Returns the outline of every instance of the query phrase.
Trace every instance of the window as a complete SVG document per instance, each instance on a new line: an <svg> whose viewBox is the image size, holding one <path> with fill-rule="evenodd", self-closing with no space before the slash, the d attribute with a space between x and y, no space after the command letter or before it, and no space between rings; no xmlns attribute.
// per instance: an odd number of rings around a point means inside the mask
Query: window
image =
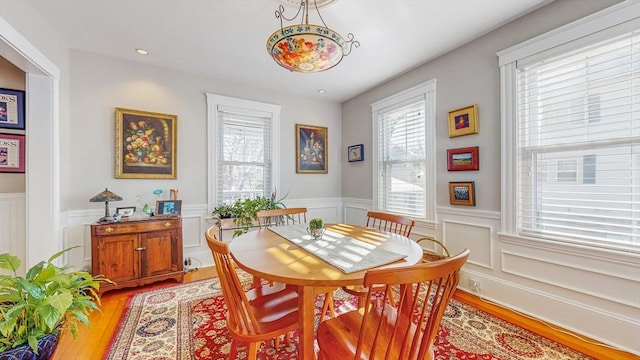
<svg viewBox="0 0 640 360"><path fill-rule="evenodd" d="M503 164L503 170L507 175L502 187L514 190L504 194L506 204L502 207L516 210L503 215L506 232L558 241L576 242L609 248L640 249L640 120L640 26L638 20L612 28L613 24L593 22L592 27L584 26L591 20L584 20L580 31L590 28L589 34L573 34L575 40L567 41L570 32L563 29L499 53L501 67L504 109L502 123L504 130L503 147L514 159ZM546 170L552 162L556 164L556 182L552 182Z"/></svg>
<svg viewBox="0 0 640 360"><path fill-rule="evenodd" d="M435 99L435 79L408 90L372 104L374 136L374 149L376 149L374 164L374 206L377 210L402 214L431 221L435 219L435 203L434 176L435 170L434 151L435 121L434 117Z"/></svg>
<svg viewBox="0 0 640 360"><path fill-rule="evenodd" d="M208 94L209 140L210 157L209 162L210 205L214 207L222 203L231 203L239 199L252 198L259 196L269 196L272 191L277 188L278 163L277 132L280 107L274 105L216 95Z"/></svg>

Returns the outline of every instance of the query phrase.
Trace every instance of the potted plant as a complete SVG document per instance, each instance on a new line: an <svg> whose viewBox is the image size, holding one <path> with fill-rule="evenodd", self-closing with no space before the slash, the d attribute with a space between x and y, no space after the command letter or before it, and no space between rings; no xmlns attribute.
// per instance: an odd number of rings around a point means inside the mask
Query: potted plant
<svg viewBox="0 0 640 360"><path fill-rule="evenodd" d="M314 239L318 239L322 237L323 234L325 229L324 227L324 223L322 219L318 217L311 219L308 224L308 232Z"/></svg>
<svg viewBox="0 0 640 360"><path fill-rule="evenodd" d="M0 274L0 359L48 359L55 349L60 331L70 330L75 340L79 322L88 327L90 313L95 310L99 310L100 301L98 293L100 281L109 281L100 276L94 277L86 271L75 271L54 265L53 261L75 247L72 247L57 253L50 257L46 262L42 261L29 269L24 277L17 274L21 262L19 258L7 253L0 254L0 269L12 271L10 275Z"/></svg>
<svg viewBox="0 0 640 360"><path fill-rule="evenodd" d="M253 225L256 220L255 215L257 211L273 209L286 208L282 201L288 194L280 199L276 199L276 192L272 192L270 197L262 196L257 196L253 198L247 198L243 200L238 200L231 204L222 204L212 210L212 216L218 219L233 218L234 225L238 228L234 232L233 237L241 235L247 232ZM218 221L219 227L221 223Z"/></svg>

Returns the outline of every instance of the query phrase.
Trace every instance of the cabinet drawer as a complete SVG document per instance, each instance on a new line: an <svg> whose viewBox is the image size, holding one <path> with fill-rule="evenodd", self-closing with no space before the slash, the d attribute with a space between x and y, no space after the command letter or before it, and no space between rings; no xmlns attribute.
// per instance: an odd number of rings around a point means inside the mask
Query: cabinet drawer
<svg viewBox="0 0 640 360"><path fill-rule="evenodd" d="M143 232L158 231L172 229L181 228L181 222L179 218L168 218L164 219L160 218L158 219L152 219L141 221L137 221L92 225L92 231L94 235L100 236L104 236L120 234L138 233Z"/></svg>

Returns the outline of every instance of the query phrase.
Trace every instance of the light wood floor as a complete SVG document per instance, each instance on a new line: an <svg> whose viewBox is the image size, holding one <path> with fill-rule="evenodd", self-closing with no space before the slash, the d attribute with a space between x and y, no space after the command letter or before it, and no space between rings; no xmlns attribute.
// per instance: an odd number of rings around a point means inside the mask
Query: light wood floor
<svg viewBox="0 0 640 360"><path fill-rule="evenodd" d="M95 360L102 359L109 346L109 342L113 333L116 331L119 320L125 308L130 295L142 289L148 289L174 285L175 281L169 281L138 288L111 291L106 293L102 296L102 313L95 312L90 316L91 324L90 329L82 327L75 342L69 332L63 335L51 360ZM629 359L640 360L640 356L635 356L629 353L598 345L597 342L589 339L581 340L562 331L554 329L544 324L487 302L474 295L459 290L453 297L501 318L584 353L596 359L604 359L618 360ZM193 281L215 277L216 275L214 268L204 268L185 275L185 282Z"/></svg>

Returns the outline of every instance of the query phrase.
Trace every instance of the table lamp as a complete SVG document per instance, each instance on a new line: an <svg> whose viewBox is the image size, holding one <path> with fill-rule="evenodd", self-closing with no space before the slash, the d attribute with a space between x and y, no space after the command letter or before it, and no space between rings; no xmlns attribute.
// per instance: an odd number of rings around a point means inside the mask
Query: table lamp
<svg viewBox="0 0 640 360"><path fill-rule="evenodd" d="M109 213L109 201L119 201L123 198L105 188L105 190L91 198L90 202L105 202L105 214L103 218L99 219L99 222L113 221L113 219Z"/></svg>

